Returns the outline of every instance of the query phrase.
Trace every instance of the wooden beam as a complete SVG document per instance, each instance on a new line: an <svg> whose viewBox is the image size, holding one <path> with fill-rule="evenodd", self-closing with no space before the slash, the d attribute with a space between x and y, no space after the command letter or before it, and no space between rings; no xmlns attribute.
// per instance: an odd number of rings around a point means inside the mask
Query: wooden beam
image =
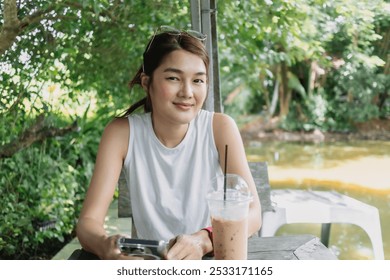
<svg viewBox="0 0 390 280"><path fill-rule="evenodd" d="M204 106L204 110L220 112L222 111L220 92L219 69L218 53L216 11L216 0L191 0L190 4L191 8L191 13L192 29L201 32L207 36L206 47L210 57L209 74L209 94Z"/></svg>

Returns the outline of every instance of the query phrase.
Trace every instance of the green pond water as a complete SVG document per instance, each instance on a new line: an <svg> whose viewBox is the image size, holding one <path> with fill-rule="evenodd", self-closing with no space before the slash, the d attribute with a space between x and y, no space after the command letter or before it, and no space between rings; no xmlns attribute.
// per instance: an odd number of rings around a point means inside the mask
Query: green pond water
<svg viewBox="0 0 390 280"><path fill-rule="evenodd" d="M368 141L320 143L262 142L253 141L245 145L248 161L264 161L268 162L270 184L272 189L289 188L323 190L333 190L354 198L378 208L380 214L385 260L390 260L390 142L376 141ZM371 242L365 231L359 227L351 224L332 224L329 247L340 259L373 259ZM300 234L307 233L320 236L321 230L321 224L292 224L282 226L275 235Z"/></svg>

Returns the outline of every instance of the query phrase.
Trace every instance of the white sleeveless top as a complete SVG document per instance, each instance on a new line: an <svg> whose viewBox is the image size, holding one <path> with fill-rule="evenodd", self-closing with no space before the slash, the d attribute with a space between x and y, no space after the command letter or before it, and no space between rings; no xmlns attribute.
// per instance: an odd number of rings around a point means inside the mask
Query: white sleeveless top
<svg viewBox="0 0 390 280"><path fill-rule="evenodd" d="M218 154L214 140L212 123L213 113L201 109L196 118L190 123L187 133L181 143L173 148L168 148L163 145L156 136L153 129L150 113L129 116L130 134L128 150L124 164L127 182L130 191L133 219L136 228L137 238L159 240L168 240L180 234L191 234L205 227L210 225L209 213L206 198L209 187L208 182L214 177L222 173L218 158Z"/></svg>

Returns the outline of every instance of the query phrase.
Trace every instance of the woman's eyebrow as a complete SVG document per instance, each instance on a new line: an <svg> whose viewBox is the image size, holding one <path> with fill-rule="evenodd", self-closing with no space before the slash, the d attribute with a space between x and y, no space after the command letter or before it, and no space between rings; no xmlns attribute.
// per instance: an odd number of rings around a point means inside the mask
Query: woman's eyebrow
<svg viewBox="0 0 390 280"><path fill-rule="evenodd" d="M179 74L183 74L184 72L182 70L175 68L169 67L163 70L165 71L162 72L166 73L167 72L171 72ZM206 76L206 73L202 71L195 73L196 76Z"/></svg>

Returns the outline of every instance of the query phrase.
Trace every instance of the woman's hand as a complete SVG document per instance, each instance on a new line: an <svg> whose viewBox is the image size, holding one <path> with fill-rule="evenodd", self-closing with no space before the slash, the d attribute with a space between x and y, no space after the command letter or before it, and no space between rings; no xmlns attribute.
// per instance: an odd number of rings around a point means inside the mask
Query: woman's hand
<svg viewBox="0 0 390 280"><path fill-rule="evenodd" d="M172 260L200 260L206 254L212 250L212 244L207 231L203 230L198 232L191 235L180 235L170 241L169 248L168 252L165 259Z"/></svg>
<svg viewBox="0 0 390 280"><path fill-rule="evenodd" d="M117 244L118 239L124 236L122 235L113 235L115 236L110 236L105 239L104 242L104 254L102 257L103 259L114 260L125 260L123 259L130 260L143 260L143 258L139 257L129 256L121 253L121 252Z"/></svg>

